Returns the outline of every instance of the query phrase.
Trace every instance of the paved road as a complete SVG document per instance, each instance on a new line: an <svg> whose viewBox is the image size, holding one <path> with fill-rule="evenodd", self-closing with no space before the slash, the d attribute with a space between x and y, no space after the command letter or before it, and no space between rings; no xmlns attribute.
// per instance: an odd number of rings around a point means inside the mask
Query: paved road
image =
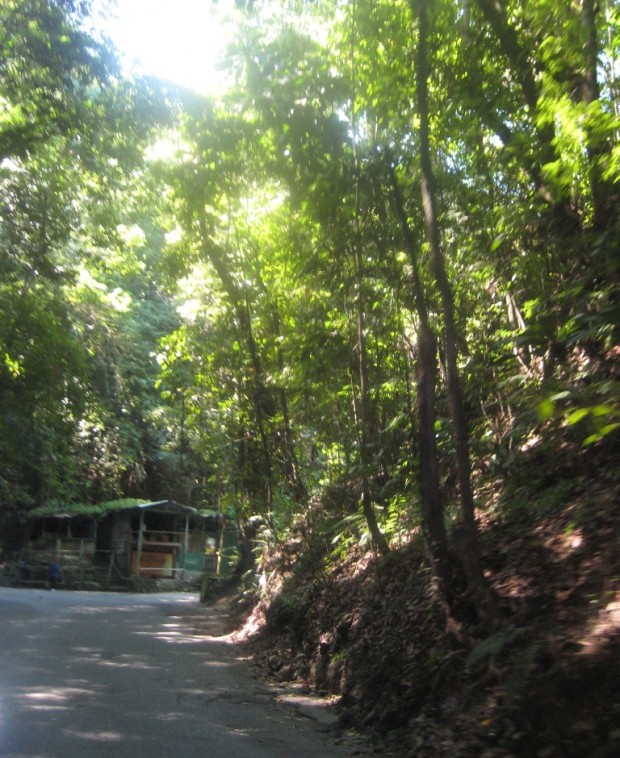
<svg viewBox="0 0 620 758"><path fill-rule="evenodd" d="M0 588L0 756L12 758L89 758L93 756L168 758L307 758L349 755L349 751L307 714L312 712L312 701L303 714L276 695L267 685L253 678L242 649L224 638L208 637L209 614L193 596L179 594L135 595Z"/></svg>

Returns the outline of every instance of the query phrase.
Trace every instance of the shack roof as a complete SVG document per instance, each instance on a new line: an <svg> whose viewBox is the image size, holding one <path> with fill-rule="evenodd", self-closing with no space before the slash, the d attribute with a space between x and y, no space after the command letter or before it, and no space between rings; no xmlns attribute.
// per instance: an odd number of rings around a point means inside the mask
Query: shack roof
<svg viewBox="0 0 620 758"><path fill-rule="evenodd" d="M135 499L120 499L96 504L85 504L81 503L57 505L50 505L40 506L32 510L27 514L27 518L73 518L79 516L104 516L111 512L120 511L150 509L162 512L176 513L197 516L201 515L199 511L193 507L181 504L173 500L147 501Z"/></svg>

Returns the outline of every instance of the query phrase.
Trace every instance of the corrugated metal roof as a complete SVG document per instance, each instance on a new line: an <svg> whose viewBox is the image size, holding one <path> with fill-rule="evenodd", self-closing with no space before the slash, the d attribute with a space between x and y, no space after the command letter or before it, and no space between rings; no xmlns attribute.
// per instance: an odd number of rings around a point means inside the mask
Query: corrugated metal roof
<svg viewBox="0 0 620 758"><path fill-rule="evenodd" d="M147 503L143 503L120 510L129 510L134 508L139 509L145 509L149 508L166 511L167 512L177 512L190 513L195 515L199 515L198 510L190 506L184 505L172 500L164 500Z"/></svg>
<svg viewBox="0 0 620 758"><path fill-rule="evenodd" d="M84 516L100 517L105 516L109 513L123 511L149 509L171 513L179 513L200 516L199 511L191 506L184 505L173 500L164 500L148 502L130 501L125 503L122 499L117 501L109 501L99 504L91 504L82 506L76 505L69 511L55 511L44 506L35 509L28 514L27 518L54 518L63 519Z"/></svg>

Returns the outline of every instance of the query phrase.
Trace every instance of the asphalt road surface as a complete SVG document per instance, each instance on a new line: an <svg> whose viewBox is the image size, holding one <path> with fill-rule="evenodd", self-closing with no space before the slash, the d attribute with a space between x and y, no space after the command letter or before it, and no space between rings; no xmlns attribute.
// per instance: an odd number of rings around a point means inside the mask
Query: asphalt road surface
<svg viewBox="0 0 620 758"><path fill-rule="evenodd" d="M210 620L217 629L216 621L194 596L179 594L137 595L0 588L0 756L11 758L88 758L92 756L148 758L303 758L351 755L350 749L336 741L336 735L328 728L321 702L308 698L302 706L253 677L243 649L226 638L210 637Z"/></svg>

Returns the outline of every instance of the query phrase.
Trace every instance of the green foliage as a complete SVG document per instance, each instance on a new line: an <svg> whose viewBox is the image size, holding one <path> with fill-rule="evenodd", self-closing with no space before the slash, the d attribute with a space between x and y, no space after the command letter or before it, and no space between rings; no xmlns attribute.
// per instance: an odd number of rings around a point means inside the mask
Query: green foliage
<svg viewBox="0 0 620 758"><path fill-rule="evenodd" d="M123 510L147 503L150 501L132 498L122 498L116 500L98 503L94 504L90 503L57 503L51 502L33 509L28 512L28 517L35 518L56 515L76 514L87 515L103 515L114 510Z"/></svg>
<svg viewBox="0 0 620 758"><path fill-rule="evenodd" d="M583 446L591 445L602 440L608 435L620 428L620 406L616 403L600 403L588 406L576 405L567 397L570 393L562 392L543 399L539 404L539 413L544 420L554 419L558 420L567 427L577 427L581 432ZM606 385L611 389L617 389L612 385Z"/></svg>
<svg viewBox="0 0 620 758"><path fill-rule="evenodd" d="M452 502L454 443L447 398L445 323L428 258L419 187L420 118L415 107L417 31L414 4L398 0L305 6L306 27L280 7L266 23L245 23L228 58L239 84L219 100L176 94L160 83L124 78L113 53L82 30L83 4L12 0L0 10L0 500L6 512L57 501L91 503L121 497L172 498L231 513L242 524L260 514L277 545L317 501L325 504L315 548L343 556L371 542L359 495L366 486L381 529L393 546L403 545L420 526L416 403L419 315L411 250L404 249L402 221L394 211L392 173L397 178L433 331L439 340L436 437L443 497ZM433 2L429 47L429 139L437 188L440 240L454 297L460 372L476 469L509 479L532 449L552 450L559 433L595 450L614 440L620 421L615 368L618 339L618 152L617 11L596 14L594 71L578 5L508 2L498 17L496 3Z"/></svg>
<svg viewBox="0 0 620 758"><path fill-rule="evenodd" d="M121 81L116 58L81 28L86 4L34 2L3 3L0 28L0 157L0 248L0 295L3 305L0 321L0 455L3 511L57 501L68 502L91 498L96 501L142 487L146 476L144 447L150 432L143 423L153 402L154 363L148 359L169 310L163 298L157 314L149 310L156 289L139 281L148 255L139 238L124 231L140 224L137 196L148 194L148 181L137 173L144 143L155 118L167 111L144 83Z"/></svg>

